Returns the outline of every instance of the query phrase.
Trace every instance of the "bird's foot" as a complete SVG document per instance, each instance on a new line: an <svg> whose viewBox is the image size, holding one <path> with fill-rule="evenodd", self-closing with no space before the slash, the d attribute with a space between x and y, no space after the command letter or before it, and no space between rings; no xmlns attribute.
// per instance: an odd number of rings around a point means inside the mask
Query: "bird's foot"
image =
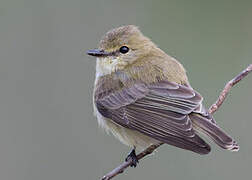
<svg viewBox="0 0 252 180"><path fill-rule="evenodd" d="M139 162L136 155L135 150L134 148L128 155L125 160L125 161L129 161L131 159L132 160L132 164L129 166L133 167L136 167L138 162Z"/></svg>

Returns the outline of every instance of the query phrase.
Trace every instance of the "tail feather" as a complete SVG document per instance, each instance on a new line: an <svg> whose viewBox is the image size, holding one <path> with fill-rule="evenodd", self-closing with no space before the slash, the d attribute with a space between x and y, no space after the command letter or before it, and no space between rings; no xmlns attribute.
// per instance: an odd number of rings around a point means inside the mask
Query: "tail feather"
<svg viewBox="0 0 252 180"><path fill-rule="evenodd" d="M196 131L201 132L202 132L208 136L218 145L222 148L225 149L232 151L237 151L239 150L239 146L233 138L228 135L219 127L217 125L213 119L213 118L209 116L205 117L199 114L193 113L191 115L190 113L190 118Z"/></svg>

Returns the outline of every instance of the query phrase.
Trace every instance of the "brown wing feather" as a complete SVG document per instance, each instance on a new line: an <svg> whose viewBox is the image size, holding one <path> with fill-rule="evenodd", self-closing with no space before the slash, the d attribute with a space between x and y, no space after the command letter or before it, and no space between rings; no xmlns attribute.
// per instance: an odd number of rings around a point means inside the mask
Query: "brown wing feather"
<svg viewBox="0 0 252 180"><path fill-rule="evenodd" d="M142 83L136 83L128 88L123 88L113 93L109 93L101 98L96 99L97 110L104 116L111 119L118 124L127 128L136 130L156 139L165 143L169 144L201 154L207 154L210 150L210 146L202 140L199 136L195 134L191 121L188 115L196 109L201 104L202 98L199 94L189 87L166 81L165 81L149 85L148 86Z"/></svg>

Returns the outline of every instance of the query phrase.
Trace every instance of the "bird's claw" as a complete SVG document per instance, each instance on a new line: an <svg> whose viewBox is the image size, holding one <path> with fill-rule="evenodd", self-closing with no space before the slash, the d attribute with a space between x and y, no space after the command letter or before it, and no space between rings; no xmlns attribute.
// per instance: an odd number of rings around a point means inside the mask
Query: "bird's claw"
<svg viewBox="0 0 252 180"><path fill-rule="evenodd" d="M134 148L128 155L125 160L125 161L129 161L131 159L132 160L132 164L129 166L133 167L136 167L138 162L139 162L136 155L135 150Z"/></svg>

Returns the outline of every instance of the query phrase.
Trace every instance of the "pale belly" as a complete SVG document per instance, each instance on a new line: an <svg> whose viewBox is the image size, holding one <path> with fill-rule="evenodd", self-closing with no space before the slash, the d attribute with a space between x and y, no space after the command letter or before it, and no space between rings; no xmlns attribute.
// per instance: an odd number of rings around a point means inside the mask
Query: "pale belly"
<svg viewBox="0 0 252 180"><path fill-rule="evenodd" d="M97 116L98 124L107 132L112 134L124 144L130 146L131 148L135 148L138 150L143 150L147 148L148 146L159 143L159 141L143 134L137 131L126 128L123 127L115 123L111 120L102 116L95 108L95 115Z"/></svg>

